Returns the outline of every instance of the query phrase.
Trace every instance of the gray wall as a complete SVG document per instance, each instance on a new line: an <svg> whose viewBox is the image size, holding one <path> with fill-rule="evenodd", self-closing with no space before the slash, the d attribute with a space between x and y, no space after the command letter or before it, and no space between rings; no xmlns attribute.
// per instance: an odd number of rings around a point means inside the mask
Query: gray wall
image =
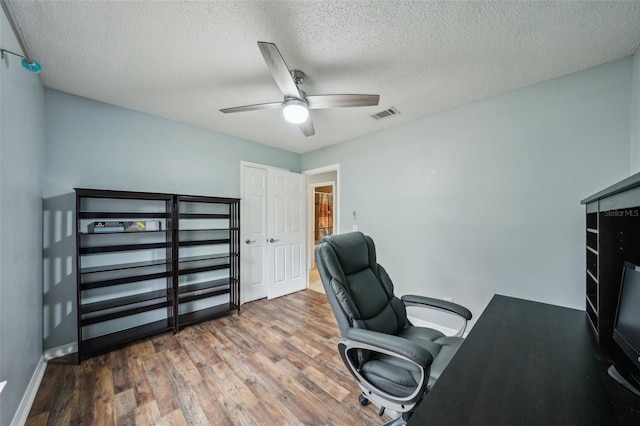
<svg viewBox="0 0 640 426"><path fill-rule="evenodd" d="M44 196L49 197L71 192L75 187L134 190L236 197L240 196L240 161L244 160L300 172L300 155L192 126L52 90L46 90L46 160Z"/></svg>
<svg viewBox="0 0 640 426"><path fill-rule="evenodd" d="M400 294L414 293L451 298L470 307L477 318L495 292L584 310L584 209L579 203L581 199L627 176L630 170L628 113L631 83L631 59L625 59L528 87L303 155L302 170L340 163L341 194L340 229L349 231L354 223L376 240L379 261L388 269ZM351 219L354 209L359 214L356 222Z"/></svg>
<svg viewBox="0 0 640 426"><path fill-rule="evenodd" d="M630 145L631 175L640 171L640 50L638 50L632 58L632 71L631 94L629 113Z"/></svg>
<svg viewBox="0 0 640 426"><path fill-rule="evenodd" d="M46 241L43 251L45 270L44 283L45 349L57 348L77 341L76 331L75 234L67 226L69 214L74 208L75 198L71 195L74 187L128 190L234 197L240 197L240 160L288 169L295 172L300 172L300 155L192 126L48 89L45 100L46 112L46 158L44 194ZM69 268L69 256L73 257L72 264Z"/></svg>
<svg viewBox="0 0 640 426"><path fill-rule="evenodd" d="M43 244L42 248L43 280L43 345L45 349L58 348L51 356L61 356L77 350L72 344L76 341L77 313L75 308L76 304L75 242L75 193L69 193L43 199Z"/></svg>
<svg viewBox="0 0 640 426"><path fill-rule="evenodd" d="M42 230L42 172L44 165L44 89L38 76L28 72L21 67L19 58L10 55L10 68L0 62L0 172L0 381L9 381L0 396L0 425L9 425L14 416L42 355L42 262L41 258ZM19 53L19 47L4 14L0 12L0 46Z"/></svg>

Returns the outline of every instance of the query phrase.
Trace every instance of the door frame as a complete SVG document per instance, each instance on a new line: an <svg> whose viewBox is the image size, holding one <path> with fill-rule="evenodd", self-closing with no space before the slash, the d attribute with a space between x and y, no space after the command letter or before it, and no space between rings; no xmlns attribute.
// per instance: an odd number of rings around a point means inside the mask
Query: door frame
<svg viewBox="0 0 640 426"><path fill-rule="evenodd" d="M341 206L340 197L340 163L334 164L313 169L302 171L302 174L308 176L306 177L329 172L336 172L336 178L334 182L334 223L334 234L340 233L339 221L338 219ZM312 186L317 186L317 184L311 184L307 183L308 201L306 230L308 239L307 250L307 265L309 269L313 262L313 256L314 240L313 235L309 234L313 231L313 218L314 212L311 207L314 205L313 190ZM307 281L307 289L308 287L308 279Z"/></svg>

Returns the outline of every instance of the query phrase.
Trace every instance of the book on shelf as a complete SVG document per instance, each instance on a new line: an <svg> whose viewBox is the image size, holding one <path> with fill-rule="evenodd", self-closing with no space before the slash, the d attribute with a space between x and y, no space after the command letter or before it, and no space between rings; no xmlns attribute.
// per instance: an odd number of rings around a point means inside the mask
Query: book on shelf
<svg viewBox="0 0 640 426"><path fill-rule="evenodd" d="M99 222L94 222L88 225L88 232L91 233L125 232L136 232L155 231L159 231L162 229L162 225L160 221L97 221Z"/></svg>

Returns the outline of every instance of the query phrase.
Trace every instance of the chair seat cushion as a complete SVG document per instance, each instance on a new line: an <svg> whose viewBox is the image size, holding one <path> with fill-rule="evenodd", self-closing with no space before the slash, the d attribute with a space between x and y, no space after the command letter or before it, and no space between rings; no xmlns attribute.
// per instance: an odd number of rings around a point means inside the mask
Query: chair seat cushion
<svg viewBox="0 0 640 426"><path fill-rule="evenodd" d="M364 377L382 390L394 396L405 397L411 394L418 385L420 378L420 370L415 364L389 355L376 354L362 366L361 371ZM428 388L432 386L448 364L464 340L459 337L449 337L434 329L410 326L404 329L399 335L423 346L431 353L434 359L431 367Z"/></svg>

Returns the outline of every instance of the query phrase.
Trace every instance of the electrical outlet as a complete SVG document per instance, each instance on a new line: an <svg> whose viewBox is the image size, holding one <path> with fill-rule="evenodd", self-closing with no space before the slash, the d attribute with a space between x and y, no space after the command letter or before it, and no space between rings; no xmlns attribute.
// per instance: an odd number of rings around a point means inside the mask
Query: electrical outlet
<svg viewBox="0 0 640 426"><path fill-rule="evenodd" d="M358 225L353 225L352 227L352 231L358 231Z"/></svg>
<svg viewBox="0 0 640 426"><path fill-rule="evenodd" d="M449 297L443 297L443 300L450 302L453 302L453 298Z"/></svg>

